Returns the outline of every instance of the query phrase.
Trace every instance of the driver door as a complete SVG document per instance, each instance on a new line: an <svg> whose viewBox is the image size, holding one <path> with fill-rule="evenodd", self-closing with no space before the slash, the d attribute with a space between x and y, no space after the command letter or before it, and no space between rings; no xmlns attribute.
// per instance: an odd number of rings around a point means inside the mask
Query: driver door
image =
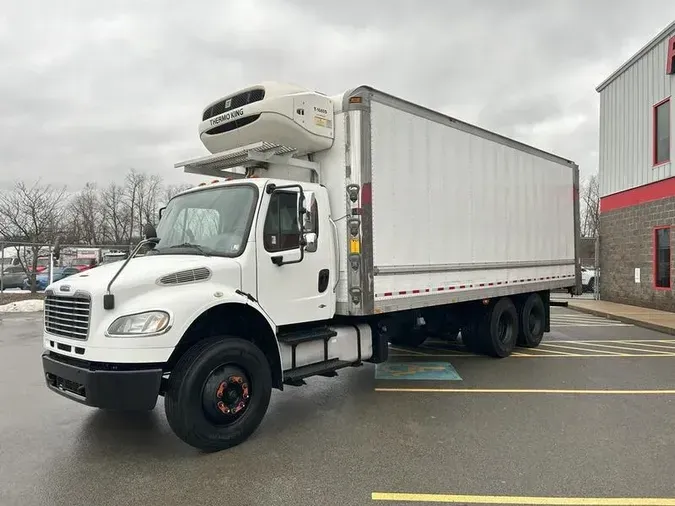
<svg viewBox="0 0 675 506"><path fill-rule="evenodd" d="M331 240L330 229L319 230L318 224L327 221L327 216L321 216L321 211L327 209L327 201L323 206L313 198L307 199L306 203L313 229L311 234L312 244L301 252L300 243L299 194L296 187L274 191L271 195L265 194L256 233L258 273L257 278L257 299L276 325L283 325L328 319L333 316L333 269L331 259ZM316 204L310 207L310 201ZM305 193L306 197L314 195Z"/></svg>

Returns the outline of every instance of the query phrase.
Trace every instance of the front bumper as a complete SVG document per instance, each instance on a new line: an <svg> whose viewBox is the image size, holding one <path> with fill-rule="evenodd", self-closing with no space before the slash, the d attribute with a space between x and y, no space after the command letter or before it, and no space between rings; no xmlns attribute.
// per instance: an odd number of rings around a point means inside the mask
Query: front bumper
<svg viewBox="0 0 675 506"><path fill-rule="evenodd" d="M53 391L70 399L92 407L107 409L136 411L151 410L155 407L159 393L163 372L161 367L148 364L142 368L137 368L128 364L103 364L76 359L45 351L42 356L43 368L47 386Z"/></svg>

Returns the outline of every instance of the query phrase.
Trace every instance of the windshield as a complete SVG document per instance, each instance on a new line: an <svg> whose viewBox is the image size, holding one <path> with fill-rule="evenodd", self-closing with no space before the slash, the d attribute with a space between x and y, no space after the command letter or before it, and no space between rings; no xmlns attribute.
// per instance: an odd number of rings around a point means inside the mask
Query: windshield
<svg viewBox="0 0 675 506"><path fill-rule="evenodd" d="M237 256L243 253L257 200L257 187L249 184L240 185L213 188L194 192L179 196L170 201L163 214L157 230L157 236L161 239L154 250L161 254L201 254L227 256Z"/></svg>

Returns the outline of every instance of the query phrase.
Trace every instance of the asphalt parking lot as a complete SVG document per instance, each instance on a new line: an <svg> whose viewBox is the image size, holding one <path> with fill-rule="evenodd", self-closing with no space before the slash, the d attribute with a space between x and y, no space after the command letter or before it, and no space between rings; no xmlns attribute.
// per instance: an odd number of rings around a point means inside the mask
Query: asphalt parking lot
<svg viewBox="0 0 675 506"><path fill-rule="evenodd" d="M435 504L675 504L675 337L555 307L552 331L537 350L520 350L511 357L500 361L468 354L457 344L431 341L418 350L393 349L390 363L342 371L339 378L311 378L307 386L276 392L266 418L251 440L227 452L205 455L183 444L169 431L161 404L151 413L127 416L96 411L62 399L44 388L40 360L41 315L7 315L0 322L0 482L0 506L65 505L316 505Z"/></svg>

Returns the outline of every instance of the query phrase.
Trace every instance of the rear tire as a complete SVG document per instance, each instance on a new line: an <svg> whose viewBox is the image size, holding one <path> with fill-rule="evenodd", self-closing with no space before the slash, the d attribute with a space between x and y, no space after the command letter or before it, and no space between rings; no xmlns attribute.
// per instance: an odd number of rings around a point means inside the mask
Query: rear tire
<svg viewBox="0 0 675 506"><path fill-rule="evenodd" d="M595 282L594 278L591 278L587 286L587 291L589 292L593 292L594 290L594 286Z"/></svg>
<svg viewBox="0 0 675 506"><path fill-rule="evenodd" d="M533 348L539 345L543 337L545 326L546 316L544 304L539 294L534 293L530 294L521 308L519 318L520 328L518 336L518 344L524 347Z"/></svg>
<svg viewBox="0 0 675 506"><path fill-rule="evenodd" d="M198 449L210 452L223 450L241 444L257 429L267 410L271 396L272 382L270 366L263 352L251 342L234 337L220 336L199 341L180 358L169 378L165 399L165 411L170 427L181 440Z"/></svg>
<svg viewBox="0 0 675 506"><path fill-rule="evenodd" d="M479 323L478 328L478 337L481 343L481 347L485 354L499 358L504 358L510 355L515 347L518 335L518 312L513 302L507 296L498 300L486 313Z"/></svg>

